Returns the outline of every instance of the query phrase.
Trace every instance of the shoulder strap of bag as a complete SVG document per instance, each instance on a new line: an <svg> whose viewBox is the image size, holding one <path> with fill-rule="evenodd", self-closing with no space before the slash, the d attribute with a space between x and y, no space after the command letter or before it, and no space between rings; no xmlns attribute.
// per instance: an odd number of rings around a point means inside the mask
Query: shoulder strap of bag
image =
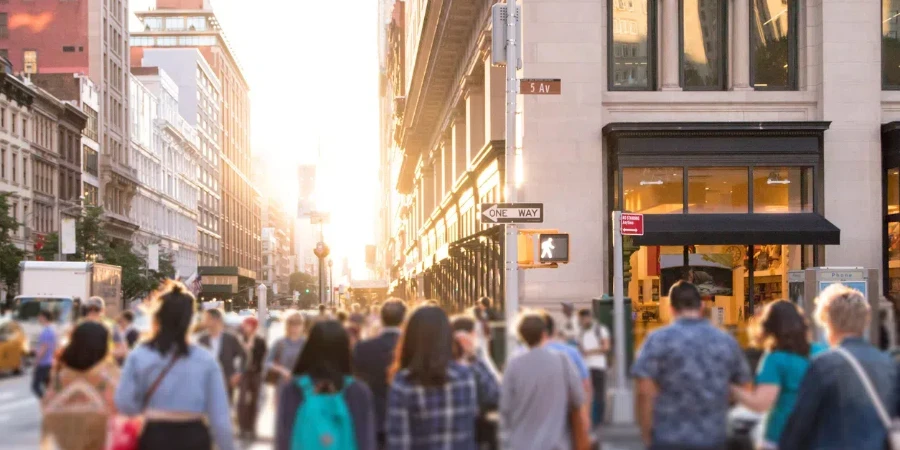
<svg viewBox="0 0 900 450"><path fill-rule="evenodd" d="M148 390L144 396L143 403L143 408L146 409L152 397L158 388L160 384L165 377L181 356L182 355L174 355L171 360L164 368L154 381L150 386Z"/></svg>
<svg viewBox="0 0 900 450"><path fill-rule="evenodd" d="M890 417L885 408L881 400L873 386L870 379L858 362L848 351L840 347L833 349L844 358L853 368L864 387L882 422L886 429L890 430L892 427Z"/></svg>

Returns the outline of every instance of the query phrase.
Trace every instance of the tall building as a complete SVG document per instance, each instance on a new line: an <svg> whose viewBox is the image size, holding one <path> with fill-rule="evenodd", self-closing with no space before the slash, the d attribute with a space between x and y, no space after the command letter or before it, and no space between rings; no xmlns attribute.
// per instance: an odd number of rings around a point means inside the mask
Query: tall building
<svg viewBox="0 0 900 450"><path fill-rule="evenodd" d="M285 298L290 296L289 287L290 274L295 270L295 221L296 213L293 209L286 209L279 196L285 188L269 175L273 172L265 160L259 157L254 157L253 167L254 184L259 189L262 226L262 269L260 279L270 290L271 298Z"/></svg>
<svg viewBox="0 0 900 450"><path fill-rule="evenodd" d="M200 142L197 131L180 116L178 101L178 87L165 71L155 67L133 68L130 77L132 158L138 168L138 177L142 183L134 202L134 209L141 228L135 233L134 246L137 252L145 254L150 245L159 245L159 254L171 257L177 276L189 277L198 271L198 208L199 188L196 174L199 168Z"/></svg>
<svg viewBox="0 0 900 450"><path fill-rule="evenodd" d="M20 168L31 159L31 145L22 126L22 118L30 116L33 102L36 95L35 91L14 75L7 61L0 57L3 69L0 73L0 192L10 193L10 215L24 225L11 237L16 246L27 252L33 251L34 240L31 232L33 228L33 216L31 207L33 196L32 184L26 179L22 180Z"/></svg>
<svg viewBox="0 0 900 450"><path fill-rule="evenodd" d="M219 120L220 112L221 85L213 70L201 53L195 48L145 48L140 59L136 58L132 60L135 65L150 67L158 67L169 75L177 87L178 97L178 113L196 131L199 144L199 156L195 173L195 180L199 188L199 196L197 204L198 219L199 266L219 266L221 246L221 193L220 172L221 162L220 155L221 129Z"/></svg>
<svg viewBox="0 0 900 450"><path fill-rule="evenodd" d="M316 184L316 165L298 165L298 201L295 225L294 249L297 257L296 265L298 271L318 276L317 259L313 252L316 245L321 240L320 226L312 224L308 214L316 210L315 198Z"/></svg>
<svg viewBox="0 0 900 450"><path fill-rule="evenodd" d="M157 0L155 10L136 12L145 31L133 33L132 58L140 61L145 50L154 47L185 47L198 49L213 69L221 85L218 120L221 125L220 145L221 221L221 249L219 267L233 267L234 276L256 278L261 264L261 225L257 193L253 188L251 176L249 87L242 70L207 0Z"/></svg>
<svg viewBox="0 0 900 450"><path fill-rule="evenodd" d="M106 227L111 237L128 241L138 226L131 217L131 203L137 189L136 170L129 159L128 94L128 9L126 1L83 0L79 1L35 0L0 4L0 24L6 24L0 31L0 48L20 71L27 74L85 74L93 81L100 95L98 122L100 196L105 211Z"/></svg>
<svg viewBox="0 0 900 450"><path fill-rule="evenodd" d="M521 150L520 173L505 173L505 68L492 66L491 8L495 2L437 2L410 0L396 3L383 40L382 119L383 173L392 173L385 187L401 196L386 221L391 238L383 237L395 293L443 300L451 308L463 308L483 295L505 300L502 227L481 219L480 204L506 201L506 179L517 180L519 201L544 203L544 223L521 228L557 229L570 235L569 263L554 269L520 271L517 289L522 306L555 308L562 301L584 301L612 292L612 257L621 250L629 262L625 290L637 314L635 342L648 330L671 320L667 289L681 277L698 283L715 320L742 336L748 320L761 303L787 295L790 272L816 266L878 268L883 294L900 293L900 11L897 0L858 2L848 11L845 2L657 0L592 0L574 3L523 2L521 79L562 79L559 95L518 95L514 147ZM629 238L624 249L612 248L612 211L643 213L644 235Z"/></svg>
<svg viewBox="0 0 900 450"><path fill-rule="evenodd" d="M59 99L70 103L87 115L87 123L82 131L80 144L81 158L80 176L81 180L81 191L85 205L100 206L100 196L99 159L100 149L98 139L98 121L100 106L99 92L94 84L87 75L71 73L55 73L53 74L30 74L29 79L34 83L47 91Z"/></svg>

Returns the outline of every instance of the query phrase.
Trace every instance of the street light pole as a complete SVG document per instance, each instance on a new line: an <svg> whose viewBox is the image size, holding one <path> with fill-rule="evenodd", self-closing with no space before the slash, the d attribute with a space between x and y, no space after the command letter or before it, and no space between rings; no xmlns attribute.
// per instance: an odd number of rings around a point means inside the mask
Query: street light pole
<svg viewBox="0 0 900 450"><path fill-rule="evenodd" d="M329 259L328 261L329 273L329 297L331 301L332 306L336 305L334 300L333 293L333 259Z"/></svg>
<svg viewBox="0 0 900 450"><path fill-rule="evenodd" d="M505 194L504 202L513 203L518 201L516 182L516 119L518 83L517 78L518 52L518 6L516 0L507 0L506 89L505 155L504 162ZM507 360L512 354L516 344L515 333L511 332L519 310L519 301L518 234L515 224L505 224L504 229L505 263L506 268L504 292L506 297L504 306L506 322L506 354Z"/></svg>

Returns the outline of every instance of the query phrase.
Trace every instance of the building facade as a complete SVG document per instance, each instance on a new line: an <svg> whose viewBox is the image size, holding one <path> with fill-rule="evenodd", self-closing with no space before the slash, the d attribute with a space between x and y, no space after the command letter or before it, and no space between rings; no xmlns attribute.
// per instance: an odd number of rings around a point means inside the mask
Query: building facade
<svg viewBox="0 0 900 450"><path fill-rule="evenodd" d="M171 77L178 89L178 111L188 125L196 131L198 139L200 156L196 161L195 181L199 188L199 196L197 205L198 223L198 266L220 266L221 232L221 197L220 170L221 164L219 154L221 134L218 118L221 86L211 67L199 51L191 48L167 48L153 49L149 48L143 50L141 59L132 59L136 66L151 67L158 67Z"/></svg>
<svg viewBox="0 0 900 450"><path fill-rule="evenodd" d="M260 205L262 225L262 269L260 279L270 290L271 298L287 299L292 295L289 289L290 275L296 270L295 245L295 212L287 210L278 195L283 193L283 188L270 176L271 172L269 164L261 157L254 157L253 165L255 186L259 189L260 197Z"/></svg>
<svg viewBox="0 0 900 450"><path fill-rule="evenodd" d="M0 59L4 69L0 74L0 192L10 193L10 215L22 225L12 237L13 243L26 252L33 251L34 240L31 231L33 227L31 204L33 196L31 184L28 179L21 177L20 167L31 159L31 146L22 127L22 117L25 117L27 122L36 93L20 79L12 74L12 70L5 60Z"/></svg>
<svg viewBox="0 0 900 450"><path fill-rule="evenodd" d="M81 163L79 169L80 173L81 185L78 191L83 198L83 204L98 206L100 201L99 156L100 152L98 139L99 125L98 121L100 104L98 91L93 83L87 75L71 73L54 73L52 74L30 74L29 78L31 82L39 86L57 98L74 106L87 116L87 121L80 138ZM69 169L75 169L70 164Z"/></svg>
<svg viewBox="0 0 900 450"><path fill-rule="evenodd" d="M298 167L298 204L294 229L294 251L296 255L296 270L308 274L318 276L317 259L313 252L317 243L321 240L320 226L312 223L310 217L310 213L316 211L317 207L315 203L316 181L316 165L303 164Z"/></svg>
<svg viewBox="0 0 900 450"><path fill-rule="evenodd" d="M522 2L522 64L518 78L563 80L560 95L518 95L516 148L521 151L518 200L544 203L544 228L571 234L570 263L555 269L521 271L519 293L525 306L554 307L562 301L584 302L611 291L611 211L622 210L645 214L645 235L626 241L629 282L625 290L648 329L668 320L667 289L676 279L687 278L700 285L710 307L721 311L721 324L743 329L755 306L786 294L789 271L816 266L859 266L881 269L883 292L900 292L900 231L898 214L900 149L892 139L897 130L900 47L897 34L899 5L895 0L860 2L650 0L592 0L574 3ZM490 8L496 1L452 2L412 0L392 3L392 20L385 26L382 113L383 172L392 172L384 189L396 191L400 199L384 220L391 236L382 244L396 293L441 298L451 306L467 306L481 294L503 299L502 231L479 220L478 204L504 201L504 153L505 68L491 65Z"/></svg>
<svg viewBox="0 0 900 450"><path fill-rule="evenodd" d="M179 114L178 87L165 71L155 67L132 68L130 92L132 151L141 185L134 203L135 214L140 226L134 240L136 251L146 254L149 245L159 245L160 253L169 256L172 260L177 276L189 277L198 271L198 207L199 189L196 179L200 147L198 133Z"/></svg>
<svg viewBox="0 0 900 450"><path fill-rule="evenodd" d="M154 10L136 13L144 26L144 32L135 33L132 42L132 56L135 60L142 59L145 51L154 47L178 47L197 48L212 68L221 85L221 94L217 101L219 111L214 114L214 119L221 128L219 139L219 181L221 185L221 213L220 226L221 244L219 266L239 268L236 272L250 273L254 279L261 268L261 226L258 194L253 187L250 151L249 104L249 87L242 70L207 0L158 0Z"/></svg>
<svg viewBox="0 0 900 450"><path fill-rule="evenodd" d="M96 86L100 95L97 132L100 150L99 166L100 196L105 215L107 230L113 238L129 241L137 226L131 218L131 201L137 190L136 171L129 159L128 112L127 98L129 57L128 46L128 6L126 1L87 0L72 2L61 2L53 0L36 0L27 2L9 2L0 6L0 24L6 24L5 29L0 30L0 51L5 52L12 64L26 74L78 73L88 75ZM33 17L43 17L45 21L35 22ZM31 26L13 24L36 24Z"/></svg>

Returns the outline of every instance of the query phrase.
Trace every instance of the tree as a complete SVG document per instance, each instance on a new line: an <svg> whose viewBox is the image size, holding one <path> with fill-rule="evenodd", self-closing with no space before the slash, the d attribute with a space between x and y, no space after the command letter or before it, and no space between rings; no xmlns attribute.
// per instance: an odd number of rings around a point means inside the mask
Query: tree
<svg viewBox="0 0 900 450"><path fill-rule="evenodd" d="M9 193L0 194L0 281L11 291L17 284L19 276L19 265L25 255L24 251L15 246L12 240L12 233L16 231L20 224L9 214L10 206L8 199L10 195Z"/></svg>
<svg viewBox="0 0 900 450"><path fill-rule="evenodd" d="M76 219L76 253L72 255L65 255L65 260L82 261L92 261L99 260L108 253L110 246L110 239L103 227L102 215L103 211L102 207L96 206L85 206L83 214ZM50 233L45 239L44 245L36 254L45 260L56 260L59 249L59 238L57 233Z"/></svg>
<svg viewBox="0 0 900 450"><path fill-rule="evenodd" d="M295 272L290 275L289 280L289 287L291 294L296 290L299 294L299 303L306 307L313 307L319 303L318 283L317 278L309 274L302 272Z"/></svg>

